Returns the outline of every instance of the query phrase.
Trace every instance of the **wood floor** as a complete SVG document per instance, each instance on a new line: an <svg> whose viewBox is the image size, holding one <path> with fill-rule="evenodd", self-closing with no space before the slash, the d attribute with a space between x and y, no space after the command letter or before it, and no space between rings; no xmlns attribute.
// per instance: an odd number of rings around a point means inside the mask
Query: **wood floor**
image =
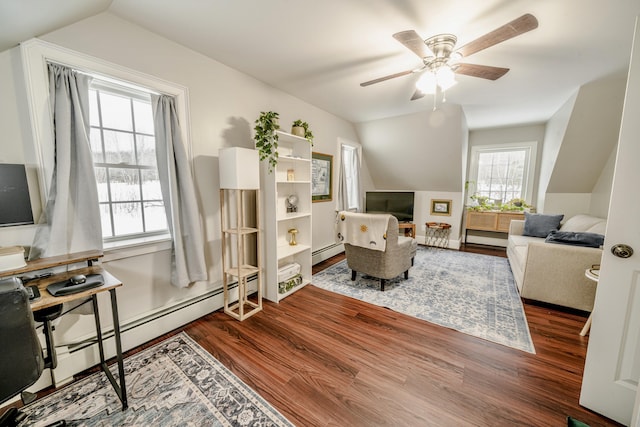
<svg viewBox="0 0 640 427"><path fill-rule="evenodd" d="M586 317L525 303L525 309L536 351L535 356L326 291L309 285L278 304L266 303L263 312L243 322L238 322L219 312L207 316L183 328L192 337L298 426L564 426L568 414L594 427L620 425L579 406L578 402L588 337L578 336ZM465 250L504 256L504 250L477 246ZM314 267L314 273L343 258L336 257Z"/></svg>
<svg viewBox="0 0 640 427"><path fill-rule="evenodd" d="M297 426L566 426L566 417L570 415L594 427L620 425L579 406L578 402L588 337L578 336L586 317L525 303L525 310L536 351L535 355L502 346L308 285L278 304L265 302L264 310L241 323L220 312L215 312L181 328L275 407ZM465 250L503 256L505 251L472 247ZM340 256L313 267L315 272L340 260Z"/></svg>

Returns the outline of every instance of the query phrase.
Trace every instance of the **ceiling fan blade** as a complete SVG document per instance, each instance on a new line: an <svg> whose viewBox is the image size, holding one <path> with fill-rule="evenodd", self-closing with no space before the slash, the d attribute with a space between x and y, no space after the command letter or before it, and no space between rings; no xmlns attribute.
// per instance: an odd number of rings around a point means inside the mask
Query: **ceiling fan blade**
<svg viewBox="0 0 640 427"><path fill-rule="evenodd" d="M475 64L461 63L462 64L457 64L457 68L453 71L458 74L461 74L469 76L482 78L490 80L495 80L501 77L509 71L509 68L496 67L492 66L480 65Z"/></svg>
<svg viewBox="0 0 640 427"><path fill-rule="evenodd" d="M526 14L490 32L463 46L457 50L463 57L467 57L475 53L512 38L532 30L538 27L538 22L534 15Z"/></svg>
<svg viewBox="0 0 640 427"><path fill-rule="evenodd" d="M410 74L414 72L414 70L406 70L408 71L404 71L397 73L389 75L375 79L361 83L360 84L361 87L365 87L370 85L384 81L398 77L399 77Z"/></svg>
<svg viewBox="0 0 640 427"><path fill-rule="evenodd" d="M394 38L422 59L426 57L434 56L433 52L427 47L423 39L413 30L407 30L393 34Z"/></svg>
<svg viewBox="0 0 640 427"><path fill-rule="evenodd" d="M416 90L412 96L410 100L412 101L415 100L419 99L425 96L425 95L423 92L418 89L416 89Z"/></svg>

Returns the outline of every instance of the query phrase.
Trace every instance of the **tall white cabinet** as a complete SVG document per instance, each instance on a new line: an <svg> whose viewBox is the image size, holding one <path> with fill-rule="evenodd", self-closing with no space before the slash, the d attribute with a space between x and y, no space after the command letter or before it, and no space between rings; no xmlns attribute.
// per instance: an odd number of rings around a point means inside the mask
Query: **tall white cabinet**
<svg viewBox="0 0 640 427"><path fill-rule="evenodd" d="M278 164L271 173L268 169L268 162L264 161L260 164L264 220L262 224L264 228L264 297L276 303L311 282L312 215L311 180L311 144L304 138L279 131L278 151L279 155ZM294 212L289 202L290 196L294 196L298 201ZM292 279L291 272L298 272ZM296 244L292 245L292 238Z"/></svg>

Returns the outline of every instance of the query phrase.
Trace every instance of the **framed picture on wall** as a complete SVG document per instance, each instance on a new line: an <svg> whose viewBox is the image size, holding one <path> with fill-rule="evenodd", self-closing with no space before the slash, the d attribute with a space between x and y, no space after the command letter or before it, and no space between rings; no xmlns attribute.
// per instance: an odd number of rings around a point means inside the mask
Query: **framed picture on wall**
<svg viewBox="0 0 640 427"><path fill-rule="evenodd" d="M317 202L332 201L332 170L333 156L331 155L314 152L312 153L311 174L312 196L312 202Z"/></svg>
<svg viewBox="0 0 640 427"><path fill-rule="evenodd" d="M445 200L431 199L431 212L430 210L431 215L436 215L451 216L451 208L452 200Z"/></svg>

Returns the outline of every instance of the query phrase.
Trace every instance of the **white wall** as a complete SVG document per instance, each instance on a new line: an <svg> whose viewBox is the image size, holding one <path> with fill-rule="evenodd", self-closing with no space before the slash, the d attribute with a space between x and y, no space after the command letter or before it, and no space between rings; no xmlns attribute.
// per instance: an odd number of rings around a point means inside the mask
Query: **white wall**
<svg viewBox="0 0 640 427"><path fill-rule="evenodd" d="M187 289L176 289L169 284L170 254L166 244L130 248L125 251L106 252L104 265L125 284L118 292L121 321L126 328L137 320L217 292L221 286L218 157L219 148L229 146L252 147L253 122L263 110L279 111L283 130L287 130L292 121L299 118L309 122L315 136L315 151L336 155L338 137L358 142L358 137L352 124L200 54L129 23L109 13L103 13L41 37L47 41L125 67L185 86L189 90L190 128L196 189L203 219L209 280ZM2 160L19 162L28 158L32 143L20 66L19 48L0 53L0 89L4 95L0 98L0 125L3 130L0 146ZM184 310L188 315L164 323L152 333L156 336L222 306L219 297L213 297ZM91 318L68 316L56 331L61 345L91 333ZM0 229L0 245L31 245L34 227L14 227L10 229ZM313 229L323 230L333 229L333 210L330 203L313 205ZM132 347L151 337L128 330L123 336L125 348ZM73 369L81 370L91 363L91 357L75 358ZM61 370L68 369L63 357ZM315 248L326 242L313 242ZM334 184L337 178L334 167Z"/></svg>
<svg viewBox="0 0 640 427"><path fill-rule="evenodd" d="M538 212L545 212L546 208L545 203L545 198L553 170L555 164L558 156L577 96L577 92L570 98L569 98L547 123L542 150L539 154L540 162L537 197L536 205Z"/></svg>
<svg viewBox="0 0 640 427"><path fill-rule="evenodd" d="M466 119L459 105L443 104L435 111L417 113L357 124L358 133L363 147L364 158L368 166L376 189L396 190L457 192L462 190L462 149L467 137Z"/></svg>
<svg viewBox="0 0 640 427"><path fill-rule="evenodd" d="M599 178L595 185L591 194L591 200L588 212L592 215L603 218L607 218L609 208L612 189L616 158L617 148L617 144L616 147L612 150L605 166L601 173Z"/></svg>

